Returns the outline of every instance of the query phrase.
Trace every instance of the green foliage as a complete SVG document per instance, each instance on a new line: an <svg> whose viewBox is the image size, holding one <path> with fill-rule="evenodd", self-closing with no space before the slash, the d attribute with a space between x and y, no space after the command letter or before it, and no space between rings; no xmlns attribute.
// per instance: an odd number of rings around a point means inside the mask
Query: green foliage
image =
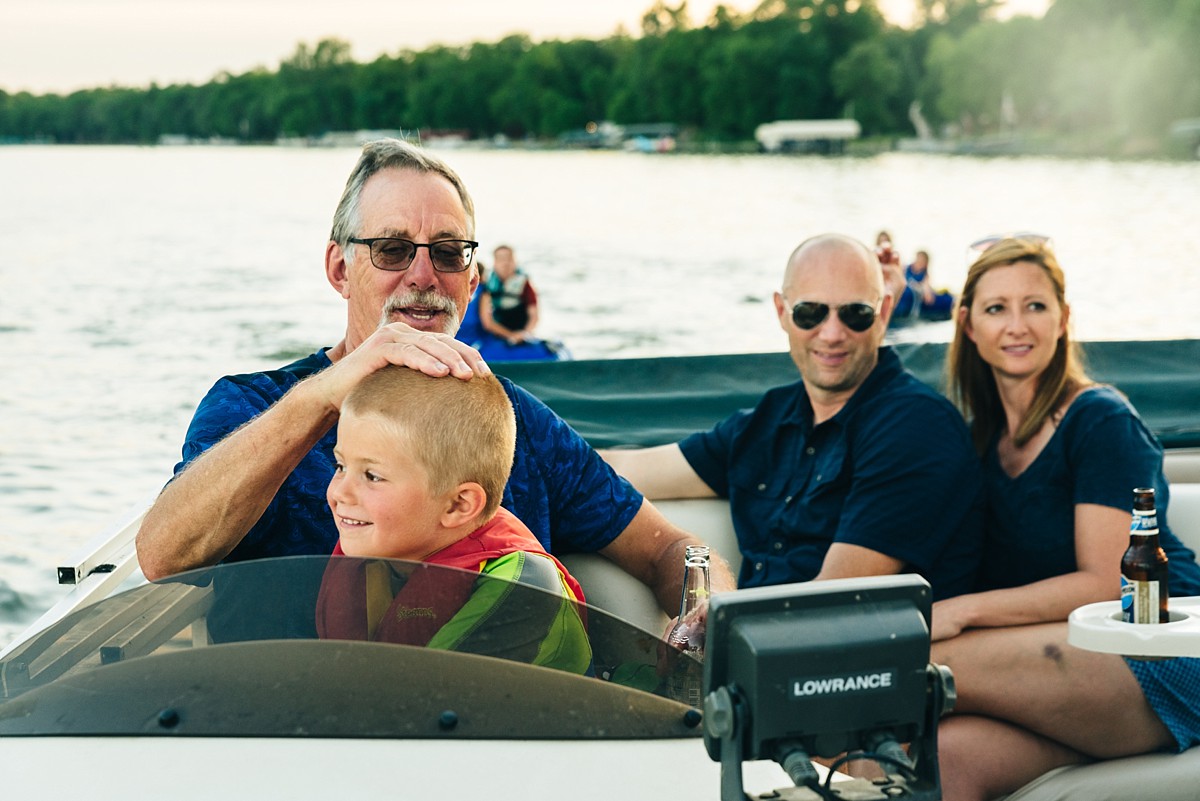
<svg viewBox="0 0 1200 801"><path fill-rule="evenodd" d="M1037 119L1044 113L1045 87L1049 54L1037 33L1035 21L1027 18L1003 22L986 22L972 28L958 40L944 33L932 41L927 58L927 80L935 86L934 120L959 124L967 133L987 133L1010 128L1023 122Z"/></svg>
<svg viewBox="0 0 1200 801"><path fill-rule="evenodd" d="M688 137L746 141L760 123L778 119L854 116L868 135L912 135L907 109L916 100L933 126L973 135L1039 135L1123 146L1162 141L1174 120L1200 116L1200 0L1056 0L1044 18L994 19L1004 0L919 0L916 27L902 30L885 22L874 0L765 0L745 15L719 5L705 24L693 26L685 4L657 1L645 11L638 37L618 33L604 39L534 42L520 34L494 42L400 52L360 64L352 61L349 44L336 38L297 46L273 72L262 68L238 75L223 73L204 85L94 88L65 95L0 92L0 141L155 142L165 135L257 141L363 128L461 132L478 137L551 138L605 119L621 124L674 122Z"/></svg>
<svg viewBox="0 0 1200 801"><path fill-rule="evenodd" d="M900 91L903 84L903 74L900 64L891 56L883 39L871 39L855 45L846 56L838 61L832 72L833 86L838 95L853 104L856 118L867 135L885 133L891 129L895 119L895 110L888 101L900 96Z"/></svg>
<svg viewBox="0 0 1200 801"><path fill-rule="evenodd" d="M1002 22L978 21L958 31L946 23L931 32L918 94L934 122L952 124L969 134L1021 133L1048 137L1094 151L1161 152L1163 140L1173 120L1200 116L1200 87L1194 77L1200 74L1200 0L1056 0L1042 20L1017 18Z"/></svg>

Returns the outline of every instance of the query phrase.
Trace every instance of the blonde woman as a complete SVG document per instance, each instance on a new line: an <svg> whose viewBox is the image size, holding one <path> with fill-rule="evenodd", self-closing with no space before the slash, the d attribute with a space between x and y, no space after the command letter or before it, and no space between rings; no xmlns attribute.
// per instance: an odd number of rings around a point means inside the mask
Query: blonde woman
<svg viewBox="0 0 1200 801"><path fill-rule="evenodd" d="M1071 342L1063 272L1047 242L1040 238L1005 238L990 245L970 268L956 315L956 330L948 355L951 388L969 421L975 444L983 459L987 504L985 554L977 592L935 603L933 620L934 660L952 667L959 687L959 705L939 730L943 782L946 801L974 801L999 797L1057 766L1159 750L1184 750L1200 742L1200 659L1141 661L1075 649L1066 643L1066 618L1075 607L1120 597L1120 558L1127 544L1133 487L1157 489L1161 541L1170 556L1170 589L1174 595L1200 595L1200 565L1167 527L1168 487L1162 471L1162 448L1122 394L1087 378Z"/></svg>

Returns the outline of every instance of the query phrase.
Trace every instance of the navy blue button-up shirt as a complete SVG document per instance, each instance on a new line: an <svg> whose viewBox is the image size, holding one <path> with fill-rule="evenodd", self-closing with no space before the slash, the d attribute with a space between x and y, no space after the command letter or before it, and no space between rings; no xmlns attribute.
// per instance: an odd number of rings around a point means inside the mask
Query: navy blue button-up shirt
<svg viewBox="0 0 1200 801"><path fill-rule="evenodd" d="M559 554L575 551L596 551L608 545L626 528L641 508L642 495L615 473L567 423L532 395L500 376L501 382L513 405L518 427L514 463L501 503L524 522L548 551ZM326 434L291 473L256 524L225 560L230 562L273 556L331 553L339 536L326 500L326 489L334 473L336 426ZM174 467L177 474L191 461L233 431L271 406L299 381L331 365L324 349L275 371L223 377L203 399L192 420L183 449L183 460Z"/></svg>
<svg viewBox="0 0 1200 801"><path fill-rule="evenodd" d="M747 587L811 580L818 574L831 543L855 544L895 558L930 581L936 600L971 591L983 545L980 466L962 417L949 401L904 370L892 348L880 348L878 365L840 411L831 418L814 427L812 408L802 381L768 391L754 409L738 412L708 431L694 434L679 443L692 468L718 495L728 498L743 560L738 586Z"/></svg>

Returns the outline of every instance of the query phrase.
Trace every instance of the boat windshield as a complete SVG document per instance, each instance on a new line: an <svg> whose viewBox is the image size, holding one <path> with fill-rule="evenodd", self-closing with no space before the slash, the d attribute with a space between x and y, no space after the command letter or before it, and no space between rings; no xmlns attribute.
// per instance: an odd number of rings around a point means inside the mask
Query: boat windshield
<svg viewBox="0 0 1200 801"><path fill-rule="evenodd" d="M659 669L661 638L600 610L572 601L551 561L527 554L502 577L420 563L346 557L293 557L242 562L195 571L131 589L71 614L15 648L0 665L0 735L79 734L524 739L651 738L699 737L699 711L670 699L666 687L700 681L700 663L682 656Z"/></svg>

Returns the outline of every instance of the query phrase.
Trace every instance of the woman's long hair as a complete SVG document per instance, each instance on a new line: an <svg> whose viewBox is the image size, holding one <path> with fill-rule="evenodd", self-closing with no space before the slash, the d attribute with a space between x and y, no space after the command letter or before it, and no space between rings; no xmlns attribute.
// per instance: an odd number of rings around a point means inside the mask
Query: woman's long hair
<svg viewBox="0 0 1200 801"><path fill-rule="evenodd" d="M1050 280L1060 309L1066 311L1064 274L1053 252L1046 243L1023 239L1007 238L989 247L971 266L956 310L954 335L947 353L948 382L954 400L969 421L973 442L978 452L982 453L1004 423L1005 419L992 368L981 357L975 344L966 334L966 325L980 279L992 268L1027 262L1039 265ZM1041 429L1047 419L1076 391L1093 383L1086 374L1078 347L1071 340L1068 327L1059 339L1050 363L1039 377L1033 401L1013 436L1014 445L1020 447Z"/></svg>

